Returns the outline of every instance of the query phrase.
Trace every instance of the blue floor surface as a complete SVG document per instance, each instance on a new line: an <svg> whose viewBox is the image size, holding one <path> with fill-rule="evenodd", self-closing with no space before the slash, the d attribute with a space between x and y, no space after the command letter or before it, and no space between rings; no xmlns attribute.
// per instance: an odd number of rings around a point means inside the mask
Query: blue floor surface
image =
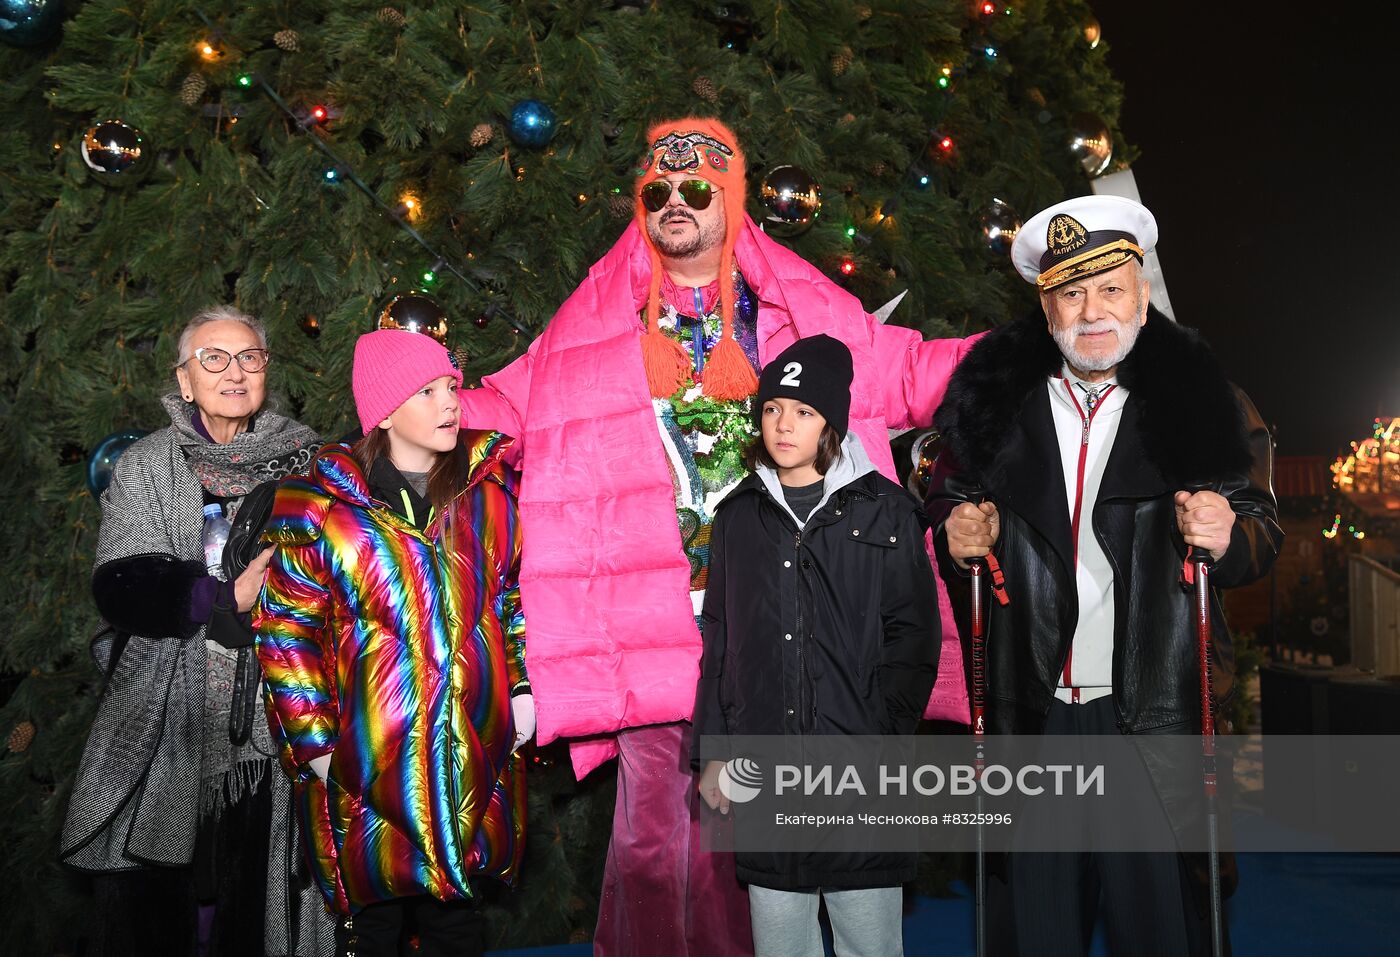
<svg viewBox="0 0 1400 957"><path fill-rule="evenodd" d="M1279 853L1239 854L1240 884L1226 907L1235 957L1315 957L1365 957L1400 954L1400 854ZM934 899L919 896L903 919L906 957L973 957L973 899L969 888L955 883L953 897ZM488 957L586 957L592 952L589 944L492 951ZM1236 814L1236 829L1267 826L1251 814ZM1108 950L1097 938L1090 957L1108 957Z"/></svg>

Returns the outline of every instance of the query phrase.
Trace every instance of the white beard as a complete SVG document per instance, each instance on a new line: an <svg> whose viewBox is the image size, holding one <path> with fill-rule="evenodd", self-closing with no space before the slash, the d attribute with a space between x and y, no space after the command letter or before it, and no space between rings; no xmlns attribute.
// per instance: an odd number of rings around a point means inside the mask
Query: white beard
<svg viewBox="0 0 1400 957"><path fill-rule="evenodd" d="M1079 322L1067 329L1052 328L1052 335L1062 354L1072 368L1084 372L1102 372L1112 369L1124 360L1132 350L1141 327L1135 322L1123 323L1106 320L1093 323ZM1090 357L1080 354L1075 346L1079 335L1101 329L1106 322L1111 322L1116 331L1118 347L1114 353L1104 356Z"/></svg>

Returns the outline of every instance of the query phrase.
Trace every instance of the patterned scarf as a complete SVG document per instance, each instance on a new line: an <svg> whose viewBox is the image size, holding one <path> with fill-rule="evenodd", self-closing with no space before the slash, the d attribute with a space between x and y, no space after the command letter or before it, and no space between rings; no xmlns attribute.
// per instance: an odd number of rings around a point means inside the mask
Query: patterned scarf
<svg viewBox="0 0 1400 957"><path fill-rule="evenodd" d="M261 411L254 416L249 429L225 444L213 443L201 436L192 422L196 407L174 393L163 396L162 403L182 439L181 446L190 467L204 489L218 498L241 497L263 482L293 474L305 474L321 442L316 433L308 427L270 411Z"/></svg>

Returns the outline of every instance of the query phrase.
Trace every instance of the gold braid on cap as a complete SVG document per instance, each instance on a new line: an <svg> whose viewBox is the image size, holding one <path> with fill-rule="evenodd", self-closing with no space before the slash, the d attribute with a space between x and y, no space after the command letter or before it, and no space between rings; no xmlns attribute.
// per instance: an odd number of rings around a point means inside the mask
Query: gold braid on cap
<svg viewBox="0 0 1400 957"><path fill-rule="evenodd" d="M1139 245L1125 239L1119 239L1111 243L1101 246L1059 263L1039 274L1036 280L1037 286L1044 292L1072 279L1102 271L1126 261L1129 254L1135 255L1141 260L1145 254Z"/></svg>

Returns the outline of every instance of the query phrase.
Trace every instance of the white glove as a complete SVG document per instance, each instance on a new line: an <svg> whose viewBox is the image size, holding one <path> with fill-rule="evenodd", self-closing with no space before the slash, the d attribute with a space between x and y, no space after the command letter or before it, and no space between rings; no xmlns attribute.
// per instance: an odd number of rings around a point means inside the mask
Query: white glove
<svg viewBox="0 0 1400 957"><path fill-rule="evenodd" d="M523 693L510 698L514 725L516 731L512 753L516 751L534 736L536 727L536 713L532 693Z"/></svg>
<svg viewBox="0 0 1400 957"><path fill-rule="evenodd" d="M328 753L317 757L310 759L308 763L313 772L317 775L320 780L325 781L328 776L329 767L331 763L332 755Z"/></svg>

